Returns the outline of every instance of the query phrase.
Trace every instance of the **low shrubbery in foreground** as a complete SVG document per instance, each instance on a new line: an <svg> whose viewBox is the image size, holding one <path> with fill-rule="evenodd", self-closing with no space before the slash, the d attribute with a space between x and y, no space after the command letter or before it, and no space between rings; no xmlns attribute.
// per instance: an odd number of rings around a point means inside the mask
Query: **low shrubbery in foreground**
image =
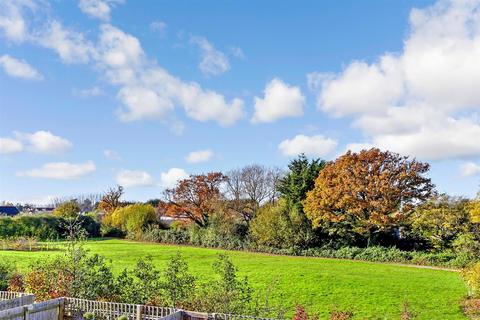
<svg viewBox="0 0 480 320"><path fill-rule="evenodd" d="M150 257L138 260L134 269L124 269L117 277L112 273L110 265L105 258L96 254L92 255L81 247L72 246L64 255L36 262L24 273L19 273L6 263L0 263L0 290L7 290L33 293L39 301L66 296L94 300L163 306L208 312L244 314L267 317L284 318L284 309L280 306L274 306L268 303L268 295L262 302L260 292L255 292L246 278L240 278L237 274L237 269L228 256L221 253L212 265L213 279L200 282L189 270L187 263L179 252L169 260L167 265L162 271L156 268Z"/></svg>

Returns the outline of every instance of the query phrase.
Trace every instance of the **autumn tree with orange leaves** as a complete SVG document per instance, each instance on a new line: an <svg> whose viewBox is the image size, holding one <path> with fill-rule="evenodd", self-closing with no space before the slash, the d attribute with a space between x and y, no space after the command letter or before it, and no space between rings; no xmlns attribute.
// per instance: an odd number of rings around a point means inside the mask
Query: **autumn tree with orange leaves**
<svg viewBox="0 0 480 320"><path fill-rule="evenodd" d="M218 201L222 199L221 187L222 183L226 181L227 177L220 172L211 172L211 173L199 175L192 175L188 178L178 182L176 187L165 191L165 201L161 201L158 205L160 215L183 218L187 218L202 227L207 225L209 218L214 211Z"/></svg>
<svg viewBox="0 0 480 320"><path fill-rule="evenodd" d="M416 204L427 199L432 195L434 186L429 178L425 177L430 165L398 154L373 148L369 150L363 150L358 153L348 152L326 166L320 173L316 180L314 189L308 192L304 205L304 211L315 227L321 227L333 235L347 231L366 237L369 245L372 237L376 232L385 231L395 226L404 219L406 215L412 211Z"/></svg>

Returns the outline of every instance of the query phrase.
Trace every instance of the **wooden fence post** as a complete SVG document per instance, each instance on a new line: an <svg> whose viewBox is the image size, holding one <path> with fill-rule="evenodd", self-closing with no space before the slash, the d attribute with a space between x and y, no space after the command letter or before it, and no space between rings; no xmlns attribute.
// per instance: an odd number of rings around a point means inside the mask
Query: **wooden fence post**
<svg viewBox="0 0 480 320"><path fill-rule="evenodd" d="M58 320L64 320L65 303L65 299L64 298L60 298L59 304L58 309L59 307L58 314Z"/></svg>
<svg viewBox="0 0 480 320"><path fill-rule="evenodd" d="M137 305L136 310L136 320L142 320L143 306L141 305Z"/></svg>

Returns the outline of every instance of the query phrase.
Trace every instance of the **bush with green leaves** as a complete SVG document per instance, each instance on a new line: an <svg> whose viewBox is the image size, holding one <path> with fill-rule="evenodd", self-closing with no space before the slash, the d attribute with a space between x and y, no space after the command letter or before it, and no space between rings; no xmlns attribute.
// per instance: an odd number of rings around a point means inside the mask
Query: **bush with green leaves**
<svg viewBox="0 0 480 320"><path fill-rule="evenodd" d="M9 285L10 280L12 277L14 270L10 263L2 262L0 262L0 291L6 291Z"/></svg>
<svg viewBox="0 0 480 320"><path fill-rule="evenodd" d="M162 303L161 296L162 285L161 272L155 268L151 256L148 256L144 259L138 260L134 269L130 270L124 269L119 276L115 279L116 295L116 300L120 302L125 302L139 304L147 304L158 305Z"/></svg>
<svg viewBox="0 0 480 320"><path fill-rule="evenodd" d="M110 226L118 228L127 233L131 238L140 238L143 233L148 227L159 223L155 209L151 205L139 204L132 204L126 206L117 208L116 210L106 215L103 220L104 223Z"/></svg>
<svg viewBox="0 0 480 320"><path fill-rule="evenodd" d="M188 270L188 265L179 251L175 256L170 259L163 273L163 282L162 287L164 294L164 299L168 306L176 308L187 305L189 300L193 297L195 288L195 278Z"/></svg>
<svg viewBox="0 0 480 320"><path fill-rule="evenodd" d="M249 307L251 307L253 290L249 284L247 278L238 278L236 268L228 256L224 254L220 254L217 260L213 265L213 269L216 276L215 279L206 283L199 288L195 302L196 309L206 312L230 313L239 314L244 314L249 313Z"/></svg>

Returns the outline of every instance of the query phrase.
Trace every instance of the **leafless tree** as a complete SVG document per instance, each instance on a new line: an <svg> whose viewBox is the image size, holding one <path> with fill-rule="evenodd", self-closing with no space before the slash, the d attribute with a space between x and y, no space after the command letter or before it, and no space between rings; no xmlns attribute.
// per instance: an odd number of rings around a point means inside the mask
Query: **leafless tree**
<svg viewBox="0 0 480 320"><path fill-rule="evenodd" d="M283 173L280 168L272 167L267 167L260 165L254 164L238 169L234 169L227 173L228 178L227 183L227 190L226 194L232 209L242 216L247 223L252 219L255 213L261 205L267 202L274 202L278 197L278 192L276 186Z"/></svg>
<svg viewBox="0 0 480 320"><path fill-rule="evenodd" d="M108 189L104 194L98 206L99 208L107 213L113 212L114 210L120 206L121 206L121 202L120 199L124 192L123 187L119 185L115 188L113 187Z"/></svg>
<svg viewBox="0 0 480 320"><path fill-rule="evenodd" d="M95 208L101 200L103 196L101 193L91 193L87 194L80 194L72 196L58 197L51 199L51 205L55 208L64 203L75 200L79 205L82 212L88 212L94 210Z"/></svg>

